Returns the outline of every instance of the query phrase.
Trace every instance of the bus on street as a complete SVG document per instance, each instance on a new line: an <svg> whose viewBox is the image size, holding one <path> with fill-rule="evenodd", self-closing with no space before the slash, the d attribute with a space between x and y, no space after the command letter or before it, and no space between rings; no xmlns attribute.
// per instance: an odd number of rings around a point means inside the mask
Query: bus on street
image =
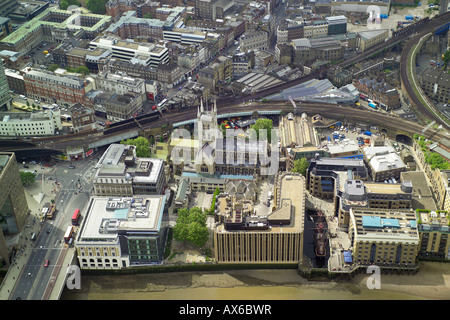
<svg viewBox="0 0 450 320"><path fill-rule="evenodd" d="M73 214L72 219L72 225L77 225L78 223L78 222L80 215L80 210L78 209L76 209Z"/></svg>
<svg viewBox="0 0 450 320"><path fill-rule="evenodd" d="M68 227L64 236L64 239L65 243L68 243L72 237L74 228L73 226L68 226Z"/></svg>

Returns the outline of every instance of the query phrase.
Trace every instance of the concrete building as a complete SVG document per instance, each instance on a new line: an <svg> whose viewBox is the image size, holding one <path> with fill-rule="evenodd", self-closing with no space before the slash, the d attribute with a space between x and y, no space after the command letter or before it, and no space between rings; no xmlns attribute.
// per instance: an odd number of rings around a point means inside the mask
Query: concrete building
<svg viewBox="0 0 450 320"><path fill-rule="evenodd" d="M103 155L96 166L97 171L94 177L94 192L96 196L124 196L158 194L162 194L166 183L165 178L163 160L151 158L137 158L136 155L135 147L121 144L111 144Z"/></svg>
<svg viewBox="0 0 450 320"><path fill-rule="evenodd" d="M264 31L259 31L249 30L239 37L239 41L240 51L243 52L258 50L267 50L269 47L269 40L268 33Z"/></svg>
<svg viewBox="0 0 450 320"><path fill-rule="evenodd" d="M2 190L0 193L0 215L2 222L1 221L0 244L0 259L8 266L10 265L12 254L15 252L8 243L8 238L16 236L23 230L29 215L29 210L24 188L20 176L15 153L3 152L0 155L0 189Z"/></svg>
<svg viewBox="0 0 450 320"><path fill-rule="evenodd" d="M0 111L7 111L11 110L11 104L12 98L10 93L10 89L8 84L8 80L6 75L5 72L3 61L0 61Z"/></svg>
<svg viewBox="0 0 450 320"><path fill-rule="evenodd" d="M112 52L112 58L124 61L132 62L136 59L140 60L142 64L153 67L157 67L161 64L169 63L169 51L164 45L148 43L141 43L128 40L122 40L111 37L102 36L97 38L90 42L90 49L100 48L108 50Z"/></svg>
<svg viewBox="0 0 450 320"><path fill-rule="evenodd" d="M2 16L0 16L0 31L1 29L0 36L0 40L2 39L13 32L11 21L9 18L6 18Z"/></svg>
<svg viewBox="0 0 450 320"><path fill-rule="evenodd" d="M31 113L29 112L0 112L0 136L15 137L53 136L57 131L62 130L61 117L61 113L59 108L54 108L53 110L39 111Z"/></svg>
<svg viewBox="0 0 450 320"><path fill-rule="evenodd" d="M92 130L96 129L96 119L94 110L85 108L80 104L75 104L71 109L71 119L73 131L76 133L80 132L84 130Z"/></svg>
<svg viewBox="0 0 450 320"><path fill-rule="evenodd" d="M428 97L433 100L444 103L450 103L450 76L447 72L437 69L429 67L424 70L420 75L420 81L422 88Z"/></svg>
<svg viewBox="0 0 450 320"><path fill-rule="evenodd" d="M234 1L216 0L195 0L195 15L198 19L205 20L213 20L220 19L224 18L224 13L234 5Z"/></svg>
<svg viewBox="0 0 450 320"><path fill-rule="evenodd" d="M303 28L304 30L304 38L308 39L312 39L325 36L328 35L328 24L326 20L318 20L314 21L311 21L305 24ZM295 38L298 39L300 38Z"/></svg>
<svg viewBox="0 0 450 320"><path fill-rule="evenodd" d="M251 200L236 200L236 198L222 197L217 197L216 214L219 222L214 231L214 250L216 260L221 263L297 263L303 260L303 240L305 205L305 179L300 175L284 173L276 175L274 201L276 208L267 215L261 216L254 212Z"/></svg>
<svg viewBox="0 0 450 320"><path fill-rule="evenodd" d="M26 90L25 83L23 77L24 72L11 69L5 69L5 73L7 80L9 89L14 91L15 93L23 95L26 95Z"/></svg>
<svg viewBox="0 0 450 320"><path fill-rule="evenodd" d="M167 239L168 224L163 218L164 214L165 196L157 195L142 195L131 197L91 197L81 228L74 241L78 261L81 269L119 269L134 266L160 264L164 257L164 250Z"/></svg>
<svg viewBox="0 0 450 320"><path fill-rule="evenodd" d="M117 22L111 24L105 32L111 34L118 36L123 39L128 39L136 37L143 40L154 39L163 40L163 30L171 30L174 26L174 22L157 19L150 19L142 18L138 17L138 13L135 11L126 11L123 15Z"/></svg>
<svg viewBox="0 0 450 320"><path fill-rule="evenodd" d="M320 60L337 61L341 59L343 55L344 50L340 43L332 36L325 36L320 38L310 39L304 38L300 39L296 39L291 42L291 45L294 49L294 62L298 63L301 61L316 60Z"/></svg>
<svg viewBox="0 0 450 320"><path fill-rule="evenodd" d="M347 31L347 20L346 16L333 16L329 17L325 17L325 21L327 22L328 26L328 35L345 34Z"/></svg>
<svg viewBox="0 0 450 320"><path fill-rule="evenodd" d="M140 94L145 94L146 91L145 86L145 79L131 77L123 74L107 72L102 72L95 76L94 75L95 84L97 90L110 91L115 93L119 95L123 95L129 92L132 92Z"/></svg>
<svg viewBox="0 0 450 320"><path fill-rule="evenodd" d="M450 241L449 237L450 231L450 219L449 212L441 210L433 211L425 209L418 209L416 212L420 241L419 257L424 258L450 259Z"/></svg>
<svg viewBox="0 0 450 320"><path fill-rule="evenodd" d="M19 6L19 2L16 0L2 0L0 3L0 16L3 17L7 17L16 10Z"/></svg>
<svg viewBox="0 0 450 320"><path fill-rule="evenodd" d="M414 211L398 210L368 209L350 208L350 219L349 236L351 240L353 261L358 264L365 265L376 265L382 267L392 267L392 266L409 269L417 266L417 257L419 250L419 242L420 242L415 214Z"/></svg>
<svg viewBox="0 0 450 320"><path fill-rule="evenodd" d="M71 68L75 68L81 66L86 66L91 73L98 73L103 71L107 69L109 61L112 56L112 52L106 49L98 48L93 49L93 50L75 47L68 49L64 50L63 45L59 45L53 53L54 61L56 55L61 67L66 66ZM63 50L57 50L61 48Z"/></svg>
<svg viewBox="0 0 450 320"><path fill-rule="evenodd" d="M352 207L357 208L366 208L390 210L404 209L408 209L412 208L412 201L413 189L411 180L396 184L372 183L359 180L344 179L340 179L340 184L338 187L334 201L335 211L338 217L338 223L340 227L348 227L350 222L350 210Z"/></svg>
<svg viewBox="0 0 450 320"><path fill-rule="evenodd" d="M93 39L111 23L112 18L108 16L99 15L87 13L83 13L77 10L73 11L60 10L56 8L48 8L31 20L25 23L18 29L0 41L0 48L4 50L18 51L25 53L35 49L42 41L55 42L60 43L65 41L76 34L88 39Z"/></svg>
<svg viewBox="0 0 450 320"><path fill-rule="evenodd" d="M358 37L357 46L361 52L363 52L369 48L381 42L383 42L388 38L389 34L389 30L387 29L374 29L376 30L371 30L358 32Z"/></svg>
<svg viewBox="0 0 450 320"><path fill-rule="evenodd" d="M365 161L368 167L370 175L375 182L382 182L392 180L395 184L395 181L400 181L400 173L406 171L406 166L403 162L401 158L395 151L392 147L366 147L363 151Z"/></svg>
<svg viewBox="0 0 450 320"><path fill-rule="evenodd" d="M335 197L336 189L342 181L349 179L355 179L365 181L367 180L369 176L363 160L355 159L325 158L314 157L311 161L307 171L306 178L307 188L311 194L316 197L332 199ZM349 178L349 171L351 175Z"/></svg>

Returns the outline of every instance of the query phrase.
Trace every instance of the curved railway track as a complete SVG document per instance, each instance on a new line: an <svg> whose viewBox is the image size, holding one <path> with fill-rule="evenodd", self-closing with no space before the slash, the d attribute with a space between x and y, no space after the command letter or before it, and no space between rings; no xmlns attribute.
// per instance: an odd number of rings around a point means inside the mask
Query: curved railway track
<svg viewBox="0 0 450 320"><path fill-rule="evenodd" d="M438 16L431 20L433 24L428 24L422 28L419 33L407 41L401 55L400 66L400 75L403 86L414 107L412 109L419 113L418 117L423 119L423 117L430 119L443 126L448 130L450 127L448 123L439 117L439 111L435 110L433 111L423 104L420 98L418 97L408 76L408 57L411 51L418 43L422 37L434 31L438 27L447 23L450 19L450 12Z"/></svg>

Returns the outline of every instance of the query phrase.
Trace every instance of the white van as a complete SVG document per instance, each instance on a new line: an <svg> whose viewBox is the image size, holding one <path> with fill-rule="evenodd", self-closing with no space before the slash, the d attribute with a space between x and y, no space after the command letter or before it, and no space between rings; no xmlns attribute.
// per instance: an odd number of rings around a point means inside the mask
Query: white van
<svg viewBox="0 0 450 320"><path fill-rule="evenodd" d="M27 100L27 97L24 95L20 95L19 98L25 100Z"/></svg>

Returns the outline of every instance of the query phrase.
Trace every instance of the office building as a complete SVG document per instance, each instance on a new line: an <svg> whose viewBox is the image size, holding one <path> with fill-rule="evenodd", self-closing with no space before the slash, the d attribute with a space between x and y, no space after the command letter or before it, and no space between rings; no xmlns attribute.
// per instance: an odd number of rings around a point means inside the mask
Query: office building
<svg viewBox="0 0 450 320"><path fill-rule="evenodd" d="M374 29L376 30L371 30L358 32L358 35L357 46L361 52L363 52L369 48L379 43L383 42L388 38L389 34L389 30L387 29Z"/></svg>
<svg viewBox="0 0 450 320"><path fill-rule="evenodd" d="M19 2L16 0L2 0L0 3L0 17L9 17L9 15L15 11L19 6Z"/></svg>
<svg viewBox="0 0 450 320"><path fill-rule="evenodd" d="M23 137L46 136L52 136L62 129L61 118L61 113L59 108L55 108L50 110L32 112L0 112L0 136L13 137Z"/></svg>
<svg viewBox="0 0 450 320"><path fill-rule="evenodd" d="M413 187L411 181L405 181L401 183L393 184L389 184L368 182L364 182L360 180L346 180L344 176L340 183L334 201L335 211L338 217L338 223L340 227L348 227L350 222L350 208L367 208L389 210L408 209L412 208L412 203Z"/></svg>
<svg viewBox="0 0 450 320"><path fill-rule="evenodd" d="M419 257L424 258L432 258L450 260L450 241L449 237L450 231L450 219L449 212L441 210L433 211L425 209L417 209L416 212L420 241Z"/></svg>
<svg viewBox="0 0 450 320"><path fill-rule="evenodd" d="M9 89L13 91L18 94L25 95L26 95L26 90L25 83L23 77L23 73L25 72L15 70L13 69L5 69L5 73L7 80Z"/></svg>
<svg viewBox="0 0 450 320"><path fill-rule="evenodd" d="M347 18L344 16L332 16L330 17L325 17L325 21L327 22L328 26L328 35L330 35L343 34L347 32Z"/></svg>
<svg viewBox="0 0 450 320"><path fill-rule="evenodd" d="M269 46L269 36L266 31L262 31L248 30L244 34L240 36L239 41L240 51L245 52L259 50L268 50Z"/></svg>
<svg viewBox="0 0 450 320"><path fill-rule="evenodd" d="M162 262L164 255L164 250L167 239L168 225L163 218L164 212L165 196L157 195L141 195L132 197L92 197L89 202L82 226L74 241L79 264L82 269L119 269L134 266L158 264Z"/></svg>
<svg viewBox="0 0 450 320"><path fill-rule="evenodd" d="M333 199L335 195L336 189L339 185L348 179L352 179L366 181L369 176L363 160L357 159L325 158L321 158L317 156L313 159L312 158L308 168L306 178L307 188L312 195L317 197L324 198Z"/></svg>
<svg viewBox="0 0 450 320"><path fill-rule="evenodd" d="M219 196L216 201L216 215L219 222L214 230L214 245L215 259L221 263L300 263L303 259L303 240L305 205L305 179L300 175L285 173L276 175L274 197L273 201L275 209L268 214L259 216L258 212L254 213L252 201L247 199L238 200L235 196Z"/></svg>
<svg viewBox="0 0 450 320"><path fill-rule="evenodd" d="M61 74L48 71L38 70L33 69L23 74L27 95L30 98L52 103L73 105L77 103L81 103L85 106L90 106L90 101L86 98L86 93L92 89L92 83L87 79L73 75L69 75L65 72Z"/></svg>
<svg viewBox="0 0 450 320"><path fill-rule="evenodd" d="M0 189L2 190L0 193L0 209L1 225L2 227L0 233L0 253L1 259L6 265L10 265L12 255L16 253L16 250L11 248L10 242L8 238L16 236L22 231L26 223L29 214L29 210L25 194L25 191L22 183L16 158L14 152L2 152L0 155Z"/></svg>
<svg viewBox="0 0 450 320"><path fill-rule="evenodd" d="M332 36L326 36L313 39L304 38L292 40L290 44L294 49L294 58L297 63L304 60L320 60L337 61L341 59L343 55L344 50L339 41ZM306 29L305 31L305 37L306 35Z"/></svg>
<svg viewBox="0 0 450 320"><path fill-rule="evenodd" d="M111 37L102 36L97 38L90 42L90 49L100 48L108 50L112 52L112 58L133 63L135 60L139 60L141 64L153 67L157 67L161 64L169 63L169 54L168 50L164 45L148 43L140 43L129 40L122 40Z"/></svg>
<svg viewBox="0 0 450 320"><path fill-rule="evenodd" d="M450 75L446 72L436 68L429 67L424 70L420 75L420 81L422 88L428 97L436 101L444 103L450 103Z"/></svg>
<svg viewBox="0 0 450 320"><path fill-rule="evenodd" d="M97 96L97 104L103 107L106 114L107 119L111 121L120 121L124 120L129 119L136 115L143 106L145 101L146 97L145 93L127 92L123 94L119 94L112 92L107 91Z"/></svg>
<svg viewBox="0 0 450 320"><path fill-rule="evenodd" d="M127 11L118 21L110 25L106 31L106 33L112 34L117 36L123 39L128 39L136 37L140 38L144 40L152 39L163 40L163 31L173 29L174 23L169 21L165 21L158 19L153 19L139 18L136 11Z"/></svg>
<svg viewBox="0 0 450 320"><path fill-rule="evenodd" d="M121 74L117 73L106 72L102 72L95 76L95 82L97 90L110 91L115 93L119 95L123 95L129 92L132 92L141 94L145 94L145 83L144 79L136 78Z"/></svg>
<svg viewBox="0 0 450 320"><path fill-rule="evenodd" d="M366 147L363 151L365 161L368 167L370 175L375 182L395 182L400 180L400 173L406 171L406 166L403 162L401 158L395 151L392 147Z"/></svg>
<svg viewBox="0 0 450 320"><path fill-rule="evenodd" d="M350 220L349 235L352 245L352 249L353 261L358 264L365 265L376 265L382 267L395 267L409 269L417 267L417 257L419 250L419 242L420 242L415 214L414 211L398 210L368 209L350 208Z"/></svg>
<svg viewBox="0 0 450 320"><path fill-rule="evenodd" d="M10 93L10 89L8 84L8 80L6 75L5 72L3 61L0 61L0 111L7 111L11 110L11 104L12 98Z"/></svg>
<svg viewBox="0 0 450 320"><path fill-rule="evenodd" d="M26 53L36 48L42 41L62 43L73 36L77 35L87 39L93 39L111 23L112 17L88 13L83 13L79 11L72 11L62 10L55 8L48 8L31 20L26 22L18 29L0 41L0 48L4 50L18 51Z"/></svg>
<svg viewBox="0 0 450 320"><path fill-rule="evenodd" d="M135 146L131 146L119 144L111 144L103 155L96 166L97 171L94 177L94 192L96 196L125 196L140 195L163 194L165 183L164 164L162 159L146 158L137 158L136 153Z"/></svg>

